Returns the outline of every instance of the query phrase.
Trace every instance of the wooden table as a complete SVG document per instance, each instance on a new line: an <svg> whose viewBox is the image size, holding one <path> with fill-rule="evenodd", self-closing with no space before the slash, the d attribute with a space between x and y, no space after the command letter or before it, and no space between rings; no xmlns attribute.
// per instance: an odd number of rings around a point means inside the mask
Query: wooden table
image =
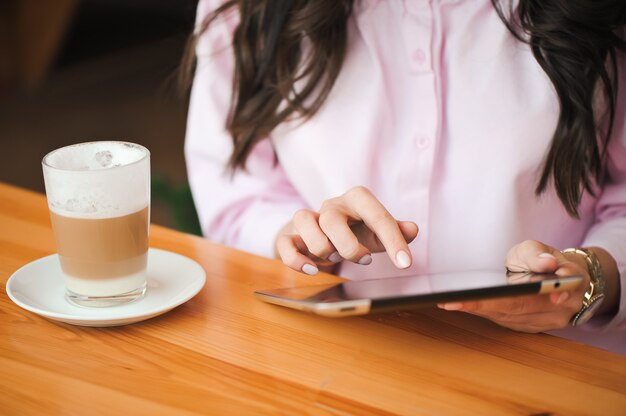
<svg viewBox="0 0 626 416"><path fill-rule="evenodd" d="M192 257L207 271L207 284L195 298L164 315L133 325L108 328L89 328L51 322L16 306L6 295L5 283L11 274L24 264L55 251L44 196L0 183L0 399L0 415L53 414L209 414L222 415L281 414L378 415L382 414L431 415L581 414L626 415L626 357L550 336L514 333L467 314L429 309L368 317L334 319L318 317L263 303L252 297L252 291L276 286L311 283L312 279L291 271L279 263L236 251L196 237L157 226L152 227L151 245ZM336 281L337 277L326 275L315 278L320 283Z"/></svg>

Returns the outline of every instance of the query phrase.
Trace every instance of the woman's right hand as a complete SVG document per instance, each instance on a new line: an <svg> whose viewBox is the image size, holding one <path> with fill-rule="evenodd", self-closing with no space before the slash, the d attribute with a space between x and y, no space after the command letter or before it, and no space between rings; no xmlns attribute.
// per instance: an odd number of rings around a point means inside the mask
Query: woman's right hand
<svg viewBox="0 0 626 416"><path fill-rule="evenodd" d="M314 276L319 270L332 271L335 265L343 260L365 265L370 264L372 260L371 253L378 252L386 252L394 264L401 269L408 268L412 261L408 243L414 240L418 232L418 226L413 222L396 220L367 188L360 186L351 189L341 196L324 201L319 211L304 209L297 211L294 215L291 222L282 229L276 241L276 249L283 262L292 269Z"/></svg>

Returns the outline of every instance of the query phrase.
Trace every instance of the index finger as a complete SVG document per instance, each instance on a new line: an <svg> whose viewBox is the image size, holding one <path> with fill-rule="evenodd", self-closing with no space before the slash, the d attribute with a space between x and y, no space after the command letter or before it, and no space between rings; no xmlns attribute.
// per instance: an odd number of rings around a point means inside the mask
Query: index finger
<svg viewBox="0 0 626 416"><path fill-rule="evenodd" d="M412 257L405 239L400 229L396 220L369 190L363 187L357 187L347 193L345 201L348 208L359 216L365 224L376 236L384 247L388 255L397 267L403 269L408 268L412 262Z"/></svg>

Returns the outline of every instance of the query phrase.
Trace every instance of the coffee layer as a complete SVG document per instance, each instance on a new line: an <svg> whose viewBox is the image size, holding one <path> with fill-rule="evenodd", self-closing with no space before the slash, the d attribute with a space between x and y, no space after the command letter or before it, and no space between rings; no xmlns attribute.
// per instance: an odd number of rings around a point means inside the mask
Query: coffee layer
<svg viewBox="0 0 626 416"><path fill-rule="evenodd" d="M141 210L131 214L118 217L99 219L71 218L51 212L51 220L56 240L56 245L64 273L76 278L87 279L108 279L135 274L145 269L147 260L149 216L149 209L146 207Z"/></svg>

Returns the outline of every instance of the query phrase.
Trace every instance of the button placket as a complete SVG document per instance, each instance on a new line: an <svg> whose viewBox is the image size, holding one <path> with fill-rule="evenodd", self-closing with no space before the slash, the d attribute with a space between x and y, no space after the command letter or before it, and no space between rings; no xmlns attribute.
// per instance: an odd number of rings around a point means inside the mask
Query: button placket
<svg viewBox="0 0 626 416"><path fill-rule="evenodd" d="M428 226L430 215L430 186L435 164L434 160L436 147L438 121L440 117L436 84L437 80L433 68L437 64L433 60L434 49L431 45L434 39L433 31L436 23L433 8L429 1L405 0L406 12L402 31L407 61L407 68L412 80L410 93L412 98L406 103L413 112L412 126L407 141L409 154L399 182L404 190L403 199L406 203L407 217L415 219L422 226L422 232L415 247L414 260L424 272L428 271Z"/></svg>
<svg viewBox="0 0 626 416"><path fill-rule="evenodd" d="M420 2L412 1L406 3L412 5L407 8L408 12L405 16L405 23L402 30L410 71L415 73L432 71L430 47L432 32L432 12L431 5L426 2Z"/></svg>

